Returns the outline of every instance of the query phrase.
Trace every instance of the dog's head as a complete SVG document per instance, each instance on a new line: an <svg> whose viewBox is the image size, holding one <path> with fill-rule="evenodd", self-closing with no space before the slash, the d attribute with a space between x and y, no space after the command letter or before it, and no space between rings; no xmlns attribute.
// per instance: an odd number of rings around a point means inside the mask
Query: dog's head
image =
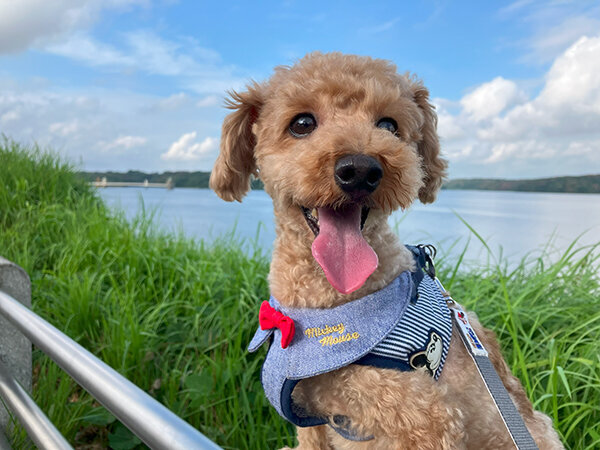
<svg viewBox="0 0 600 450"><path fill-rule="evenodd" d="M234 111L225 119L221 140L221 151L211 175L210 186L224 201L241 200L249 189L251 174L259 177L273 200L278 225L306 240L331 284L342 293L352 292L360 287L377 266L377 257L363 238L361 232L369 214L385 221L388 214L399 208L406 208L418 197L424 204L434 200L445 172L446 162L440 158L435 111L429 103L427 89L413 77L397 74L395 66L387 61L350 55L312 53L291 67L277 67L271 79L262 84L250 84L245 92L233 92L227 106Z"/></svg>

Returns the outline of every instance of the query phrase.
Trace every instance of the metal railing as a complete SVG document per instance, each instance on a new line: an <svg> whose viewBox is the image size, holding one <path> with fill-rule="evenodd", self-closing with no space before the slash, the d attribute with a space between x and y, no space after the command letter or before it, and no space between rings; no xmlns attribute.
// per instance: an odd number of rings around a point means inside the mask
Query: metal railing
<svg viewBox="0 0 600 450"><path fill-rule="evenodd" d="M66 449L72 448L65 439L40 409L37 404L33 401L25 390L11 374L5 364L0 362L0 395L8 407L14 414L26 430L28 435L39 448Z"/></svg>
<svg viewBox="0 0 600 450"><path fill-rule="evenodd" d="M0 290L0 313L37 347L52 359L82 387L86 390L130 430L152 449L184 450L201 449L220 449L217 445L167 408L67 336L6 293ZM24 426L32 440L42 449L73 449L14 378L9 374L4 365L0 364L0 394L8 407Z"/></svg>

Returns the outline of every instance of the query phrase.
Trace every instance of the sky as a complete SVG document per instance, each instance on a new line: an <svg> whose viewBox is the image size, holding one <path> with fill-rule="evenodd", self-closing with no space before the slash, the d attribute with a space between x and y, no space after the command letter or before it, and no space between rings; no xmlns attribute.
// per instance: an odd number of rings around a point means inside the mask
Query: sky
<svg viewBox="0 0 600 450"><path fill-rule="evenodd" d="M56 150L83 170L122 171L210 170L218 153L221 122L227 113L222 104L228 90L241 90L249 80L266 80L276 65L290 65L310 51L338 51L392 60L401 72L411 72L423 80L436 107L442 150L450 163L449 178L529 178L600 173L600 1L519 0L512 2L465 1L350 1L216 2L173 0L0 0L0 133L19 142Z"/></svg>

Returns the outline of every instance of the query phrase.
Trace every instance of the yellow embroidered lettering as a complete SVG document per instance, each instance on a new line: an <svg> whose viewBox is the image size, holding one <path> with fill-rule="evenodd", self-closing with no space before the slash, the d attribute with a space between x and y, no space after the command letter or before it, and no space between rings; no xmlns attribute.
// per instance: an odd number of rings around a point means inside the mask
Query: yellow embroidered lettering
<svg viewBox="0 0 600 450"><path fill-rule="evenodd" d="M332 346L343 342L347 342L353 340L358 339L360 336L358 332L354 332L352 333L346 333L345 335L341 335L337 337L334 337L330 335L322 338L318 342L323 346Z"/></svg>
<svg viewBox="0 0 600 450"><path fill-rule="evenodd" d="M319 337L321 338L317 341L323 346L332 346L344 342L357 339L361 336L356 332L351 333L349 332L345 334L346 330L345 326L342 322L336 325L327 325L320 327L315 327L307 328L304 333L309 339ZM330 336L334 333L337 333L337 337Z"/></svg>
<svg viewBox="0 0 600 450"><path fill-rule="evenodd" d="M332 332L336 332L340 334L341 335L344 333L345 329L345 327L343 323L341 323L332 327L331 328Z"/></svg>
<svg viewBox="0 0 600 450"><path fill-rule="evenodd" d="M321 343L322 346L330 345L328 346L332 345L330 341L332 340L331 336L327 336L319 340L320 344Z"/></svg>

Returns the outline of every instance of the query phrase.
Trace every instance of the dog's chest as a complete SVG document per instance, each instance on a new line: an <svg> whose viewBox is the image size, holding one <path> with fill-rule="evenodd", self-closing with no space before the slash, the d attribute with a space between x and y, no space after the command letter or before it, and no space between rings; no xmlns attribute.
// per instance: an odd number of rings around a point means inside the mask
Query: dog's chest
<svg viewBox="0 0 600 450"><path fill-rule="evenodd" d="M280 329L258 330L250 345L250 351L255 350L272 335L271 344L262 370L262 381L266 396L281 415L296 425L307 426L322 424L324 419L305 415L299 407L292 402L291 393L298 381L335 370L353 363L407 371L424 366L435 379L440 375L448 349L452 332L450 313L442 296L432 280L426 276L416 282L411 272L404 272L387 287L378 292L349 303L328 310L284 308L272 297L270 301L271 306L292 319L296 326L294 338L288 348L281 347L281 334Z"/></svg>

